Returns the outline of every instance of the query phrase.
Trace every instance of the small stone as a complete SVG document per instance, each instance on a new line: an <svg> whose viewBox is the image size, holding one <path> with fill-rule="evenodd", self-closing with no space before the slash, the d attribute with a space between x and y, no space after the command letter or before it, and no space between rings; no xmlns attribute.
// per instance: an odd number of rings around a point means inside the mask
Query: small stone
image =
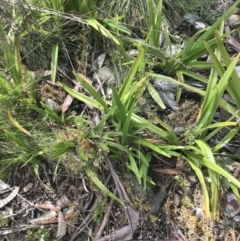
<svg viewBox="0 0 240 241"><path fill-rule="evenodd" d="M231 29L235 29L240 28L240 15L234 14L232 15L231 15L228 21L228 25L229 25Z"/></svg>
<svg viewBox="0 0 240 241"><path fill-rule="evenodd" d="M196 13L188 13L184 15L183 18L184 21L190 24L194 24L193 25L198 21L201 19L200 18Z"/></svg>
<svg viewBox="0 0 240 241"><path fill-rule="evenodd" d="M106 81L107 83L116 82L116 77L114 73L113 68L107 67L108 66L104 66L98 70L98 74L99 78L103 81L101 82L105 82Z"/></svg>

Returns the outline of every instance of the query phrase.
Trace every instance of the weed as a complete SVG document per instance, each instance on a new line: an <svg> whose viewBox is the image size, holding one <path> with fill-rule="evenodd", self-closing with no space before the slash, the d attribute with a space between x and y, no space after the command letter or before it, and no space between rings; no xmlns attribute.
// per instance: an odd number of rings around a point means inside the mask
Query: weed
<svg viewBox="0 0 240 241"><path fill-rule="evenodd" d="M26 236L26 238L30 240L43 241L48 241L52 240L50 238L50 231L46 228L43 226L41 226L38 230L34 231L28 230Z"/></svg>

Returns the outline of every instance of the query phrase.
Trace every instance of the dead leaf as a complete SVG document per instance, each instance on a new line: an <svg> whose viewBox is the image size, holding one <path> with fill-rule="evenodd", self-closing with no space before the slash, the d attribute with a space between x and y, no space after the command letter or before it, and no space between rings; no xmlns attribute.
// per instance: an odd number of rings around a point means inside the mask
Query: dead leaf
<svg viewBox="0 0 240 241"><path fill-rule="evenodd" d="M33 137L31 133L28 131L21 125L13 118L10 111L8 111L8 116L13 125L21 131L31 137Z"/></svg>
<svg viewBox="0 0 240 241"><path fill-rule="evenodd" d="M106 53L102 53L104 54L100 54L96 59L96 60L93 61L92 66L92 70L96 71L100 69L102 66L104 62L106 55Z"/></svg>
<svg viewBox="0 0 240 241"><path fill-rule="evenodd" d="M13 200L18 193L19 191L19 187L15 187L14 191L13 189L12 192L9 196L4 199L0 200L0 208L2 208L4 206L12 200Z"/></svg>
<svg viewBox="0 0 240 241"><path fill-rule="evenodd" d="M50 76L51 75L51 71L49 70L38 70L36 71L30 71L30 73L33 78L34 79L38 79L42 77Z"/></svg>
<svg viewBox="0 0 240 241"><path fill-rule="evenodd" d="M54 211L50 210L49 212L45 213L41 216L38 218L30 220L30 223L33 224L50 224L57 223L58 221L56 217L57 213Z"/></svg>
<svg viewBox="0 0 240 241"><path fill-rule="evenodd" d="M38 203L34 206L38 207L36 208L47 209L57 212L59 211L59 209L55 207L52 203L48 202L44 202L46 203Z"/></svg>
<svg viewBox="0 0 240 241"><path fill-rule="evenodd" d="M23 188L21 193L25 193L30 191L32 189L33 185L33 183L29 183Z"/></svg>
<svg viewBox="0 0 240 241"><path fill-rule="evenodd" d="M75 97L70 96L72 95L67 95L67 97L65 99L64 103L62 105L62 112L65 112L70 106L74 98ZM73 89L77 91L78 91L80 87L80 83L78 81Z"/></svg>
<svg viewBox="0 0 240 241"><path fill-rule="evenodd" d="M62 238L66 233L66 224L63 213L60 211L59 210L58 217L58 228L56 238Z"/></svg>
<svg viewBox="0 0 240 241"><path fill-rule="evenodd" d="M171 175L175 175L182 174L182 172L176 169L171 169L165 168L167 169L159 168L157 169L152 169L153 171L164 174Z"/></svg>

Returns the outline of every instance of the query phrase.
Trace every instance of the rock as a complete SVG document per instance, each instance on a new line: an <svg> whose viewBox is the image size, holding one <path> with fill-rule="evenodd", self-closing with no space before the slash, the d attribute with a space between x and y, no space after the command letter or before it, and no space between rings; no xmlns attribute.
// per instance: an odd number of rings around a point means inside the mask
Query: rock
<svg viewBox="0 0 240 241"><path fill-rule="evenodd" d="M98 75L101 80L102 80L102 83L106 81L108 82L106 83L116 82L116 76L115 76L113 68L105 66L104 66L98 70Z"/></svg>
<svg viewBox="0 0 240 241"><path fill-rule="evenodd" d="M201 20L201 18L195 13L188 13L184 15L183 18L184 21L189 24L192 25L198 30L205 28L206 26Z"/></svg>
<svg viewBox="0 0 240 241"><path fill-rule="evenodd" d="M157 91L162 100L166 106L174 110L178 109L177 105L176 104L175 99L177 87L177 85L168 81L155 81L153 85L154 87Z"/></svg>
<svg viewBox="0 0 240 241"><path fill-rule="evenodd" d="M232 15L231 15L228 21L228 24L231 29L236 29L240 28L240 15L234 14Z"/></svg>

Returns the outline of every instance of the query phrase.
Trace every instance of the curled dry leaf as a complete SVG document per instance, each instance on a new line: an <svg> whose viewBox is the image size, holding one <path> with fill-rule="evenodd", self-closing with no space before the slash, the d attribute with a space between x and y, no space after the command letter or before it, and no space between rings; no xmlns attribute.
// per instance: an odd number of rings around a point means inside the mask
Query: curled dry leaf
<svg viewBox="0 0 240 241"><path fill-rule="evenodd" d="M53 205L53 204L49 202L44 202L46 203L38 203L34 206L38 207L36 208L47 209L57 212L59 211L59 209Z"/></svg>
<svg viewBox="0 0 240 241"><path fill-rule="evenodd" d="M58 221L56 217L57 213L56 212L51 210L51 211L48 212L43 214L43 215L38 218L30 220L30 223L33 224L40 224L38 225L46 224L50 224L57 223Z"/></svg>
<svg viewBox="0 0 240 241"><path fill-rule="evenodd" d="M92 63L92 70L96 71L100 69L102 66L104 62L106 57L106 53L103 53L99 55ZM93 57L94 59L94 56Z"/></svg>
<svg viewBox="0 0 240 241"><path fill-rule="evenodd" d="M1 179L0 182L0 190L3 190L9 188L10 186L2 181Z"/></svg>
<svg viewBox="0 0 240 241"><path fill-rule="evenodd" d="M182 172L176 169L171 169L165 168L167 169L160 168L156 168L158 169L154 169L152 170L159 173L171 175L182 174Z"/></svg>
<svg viewBox="0 0 240 241"><path fill-rule="evenodd" d="M65 112L70 106L74 98L70 95L68 94L66 98L65 99L64 103L62 105L62 112ZM80 83L78 82L77 82L73 89L77 91L78 91L80 87Z"/></svg>
<svg viewBox="0 0 240 241"><path fill-rule="evenodd" d="M0 200L0 208L1 208L11 201L12 200L13 200L18 193L19 191L19 187L15 187L12 191L10 195L4 199Z"/></svg>
<svg viewBox="0 0 240 241"><path fill-rule="evenodd" d="M57 201L57 206L62 208L69 207L71 205L71 201L64 195L58 200Z"/></svg>
<svg viewBox="0 0 240 241"><path fill-rule="evenodd" d="M30 71L30 75L31 73L32 78L37 79L48 76L50 76L52 72L49 70L39 70L35 71Z"/></svg>
<svg viewBox="0 0 240 241"><path fill-rule="evenodd" d="M25 193L30 191L32 189L33 185L33 183L29 183L23 188L21 193Z"/></svg>
<svg viewBox="0 0 240 241"><path fill-rule="evenodd" d="M71 207L67 209L64 213L65 220L66 219L68 219L76 213L76 211L74 207Z"/></svg>

